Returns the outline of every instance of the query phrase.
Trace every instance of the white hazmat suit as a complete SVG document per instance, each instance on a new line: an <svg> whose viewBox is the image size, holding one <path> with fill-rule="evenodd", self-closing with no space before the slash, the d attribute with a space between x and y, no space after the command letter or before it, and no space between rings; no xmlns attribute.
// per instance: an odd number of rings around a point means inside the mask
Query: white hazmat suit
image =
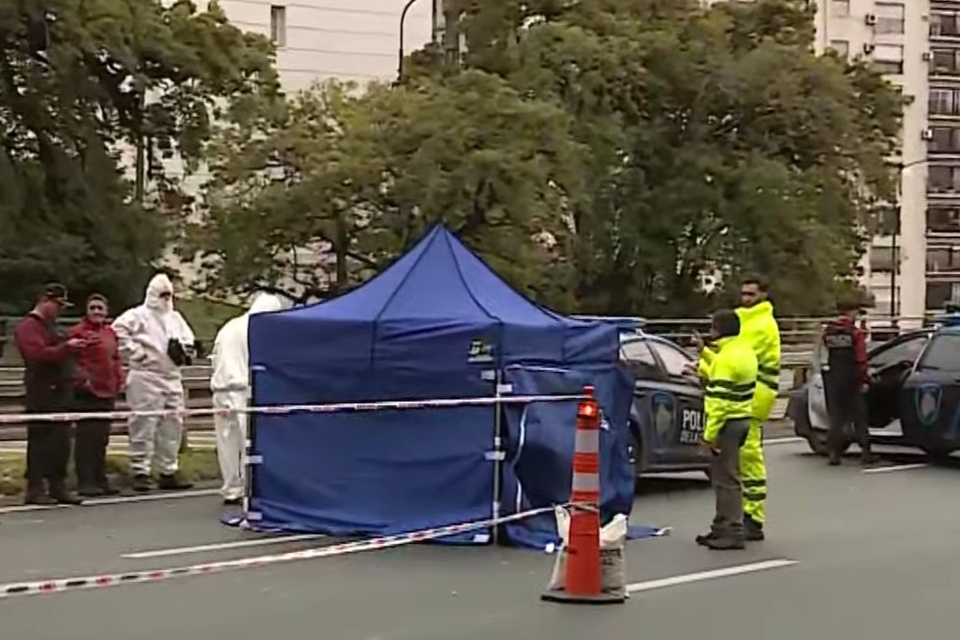
<svg viewBox="0 0 960 640"><path fill-rule="evenodd" d="M210 383L214 408L234 411L246 408L251 396L248 339L249 317L254 314L277 311L283 308L281 300L274 295L260 294L254 300L248 312L230 320L221 328L216 337L212 353L213 371ZM214 419L217 451L223 483L221 493L225 501L236 501L243 497L244 491L242 461L247 435L248 416L244 413L232 413L224 415L215 414Z"/></svg>
<svg viewBox="0 0 960 640"><path fill-rule="evenodd" d="M166 275L160 274L153 277L148 284L143 304L126 311L113 323L121 354L129 367L126 388L126 398L132 411L184 410L185 398L180 365L175 364L168 353L171 340L175 340L188 352L193 352L196 337L189 325L173 305L173 285ZM150 477L153 466L160 473L162 483L174 489L183 424L182 416L172 415L167 417L133 416L128 423L131 469L134 476L142 481Z"/></svg>

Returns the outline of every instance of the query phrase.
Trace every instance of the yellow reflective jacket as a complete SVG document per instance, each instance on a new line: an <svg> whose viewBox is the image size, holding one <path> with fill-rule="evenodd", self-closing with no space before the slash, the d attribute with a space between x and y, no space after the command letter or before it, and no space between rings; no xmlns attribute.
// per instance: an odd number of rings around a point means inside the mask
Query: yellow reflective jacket
<svg viewBox="0 0 960 640"><path fill-rule="evenodd" d="M741 323L740 337L744 338L752 348L758 360L758 382L769 390L775 393L779 392L779 381L781 362L781 342L779 328L775 319L773 305L768 300L749 307L740 307L735 310ZM705 376L715 355L710 349L705 348L702 352L698 368L701 375Z"/></svg>
<svg viewBox="0 0 960 640"><path fill-rule="evenodd" d="M711 443L715 441L721 430L728 421L736 419L748 419L752 417L753 399L758 377L758 368L757 359L748 341L741 336L717 340L717 347L706 375L706 387L704 395L704 409L706 416L706 423L703 437L704 441Z"/></svg>

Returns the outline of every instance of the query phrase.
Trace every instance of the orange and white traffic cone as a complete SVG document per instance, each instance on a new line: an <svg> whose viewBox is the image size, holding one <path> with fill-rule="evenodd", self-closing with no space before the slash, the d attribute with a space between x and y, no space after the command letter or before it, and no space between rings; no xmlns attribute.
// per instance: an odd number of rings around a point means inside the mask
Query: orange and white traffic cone
<svg viewBox="0 0 960 640"><path fill-rule="evenodd" d="M621 590L610 592L604 590L600 543L600 450L600 414L593 387L588 385L584 390L586 398L580 402L577 413L576 440L573 462L573 475L571 496L572 510L567 541L558 558L558 567L562 574L562 585L552 585L540 598L546 601L572 603L620 603L625 601L627 595Z"/></svg>

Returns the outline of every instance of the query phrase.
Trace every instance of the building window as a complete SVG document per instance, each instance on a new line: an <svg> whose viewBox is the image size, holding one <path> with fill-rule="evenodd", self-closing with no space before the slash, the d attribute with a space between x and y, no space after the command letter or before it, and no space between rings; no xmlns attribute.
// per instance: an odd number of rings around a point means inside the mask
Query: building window
<svg viewBox="0 0 960 640"><path fill-rule="evenodd" d="M928 282L926 286L926 305L928 309L944 309L946 302L960 300L960 282Z"/></svg>
<svg viewBox="0 0 960 640"><path fill-rule="evenodd" d="M928 106L930 115L951 116L960 116L960 89L932 88L929 93L929 102Z"/></svg>
<svg viewBox="0 0 960 640"><path fill-rule="evenodd" d="M927 231L934 233L955 233L960 234L960 207L952 206L932 206L927 209L926 215L927 225Z"/></svg>
<svg viewBox="0 0 960 640"><path fill-rule="evenodd" d="M830 15L834 17L848 17L850 14L850 0L831 0L830 7Z"/></svg>
<svg viewBox="0 0 960 640"><path fill-rule="evenodd" d="M873 212L872 217L872 230L873 235L882 236L889 236L893 235L899 231L898 218L898 207L895 205L878 206Z"/></svg>
<svg viewBox="0 0 960 640"><path fill-rule="evenodd" d="M928 147L929 151L935 153L956 153L960 152L960 127L935 126L937 127L931 127L932 138Z"/></svg>
<svg viewBox="0 0 960 640"><path fill-rule="evenodd" d="M886 74L903 74L903 55L904 47L901 45L877 44L874 49L873 54L874 67L879 71Z"/></svg>
<svg viewBox="0 0 960 640"><path fill-rule="evenodd" d="M960 194L960 167L937 165L931 165L928 170L928 192L936 194Z"/></svg>
<svg viewBox="0 0 960 640"><path fill-rule="evenodd" d="M960 36L960 21L956 12L933 12L930 16L930 35L933 37L956 37Z"/></svg>
<svg viewBox="0 0 960 640"><path fill-rule="evenodd" d="M870 269L872 273L890 273L894 268L899 274L899 248L876 246L872 246L869 252L869 259Z"/></svg>
<svg viewBox="0 0 960 640"><path fill-rule="evenodd" d="M935 247L927 249L926 256L926 263L927 271L933 273L939 273L960 272L960 247Z"/></svg>
<svg viewBox="0 0 960 640"><path fill-rule="evenodd" d="M831 40L830 43L829 48L836 53L841 57L846 58L849 56L849 41L845 40Z"/></svg>
<svg viewBox="0 0 960 640"><path fill-rule="evenodd" d="M904 34L904 5L900 3L876 3L877 24L874 31L879 34Z"/></svg>
<svg viewBox="0 0 960 640"><path fill-rule="evenodd" d="M931 75L958 75L958 58L957 51L949 49L932 49Z"/></svg>
<svg viewBox="0 0 960 640"><path fill-rule="evenodd" d="M279 5L272 5L270 8L270 33L271 39L276 46L281 48L286 46L286 7Z"/></svg>

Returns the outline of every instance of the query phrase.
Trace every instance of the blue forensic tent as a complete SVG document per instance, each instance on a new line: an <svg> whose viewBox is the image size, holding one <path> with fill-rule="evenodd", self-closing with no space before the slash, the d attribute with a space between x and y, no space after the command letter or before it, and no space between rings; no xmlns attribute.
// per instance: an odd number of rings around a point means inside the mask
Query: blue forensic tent
<svg viewBox="0 0 960 640"><path fill-rule="evenodd" d="M375 278L343 296L314 305L250 318L249 342L254 406L263 406L447 398L491 398L509 366L551 367L572 372L565 383L596 381L601 388L600 401L609 422L626 431L631 382L624 399L619 384L607 384L617 366L619 344L617 326L567 318L540 307L512 289L443 226L436 226L413 248ZM493 405L464 407L254 416L251 431L253 461L247 519L258 528L344 535L385 535L447 524L490 518L505 488L495 481L501 466L493 453L497 421ZM563 437L540 433L535 437L564 441L553 464L571 466L575 410L569 402L553 423L544 423L541 430L564 431ZM633 474L627 461L609 456L602 463L618 465L615 501L620 512L630 511L622 474ZM559 482L542 494L546 506L569 495L570 471L538 482ZM486 541L488 531L466 537L468 541ZM503 426L502 435L507 439L520 433Z"/></svg>

